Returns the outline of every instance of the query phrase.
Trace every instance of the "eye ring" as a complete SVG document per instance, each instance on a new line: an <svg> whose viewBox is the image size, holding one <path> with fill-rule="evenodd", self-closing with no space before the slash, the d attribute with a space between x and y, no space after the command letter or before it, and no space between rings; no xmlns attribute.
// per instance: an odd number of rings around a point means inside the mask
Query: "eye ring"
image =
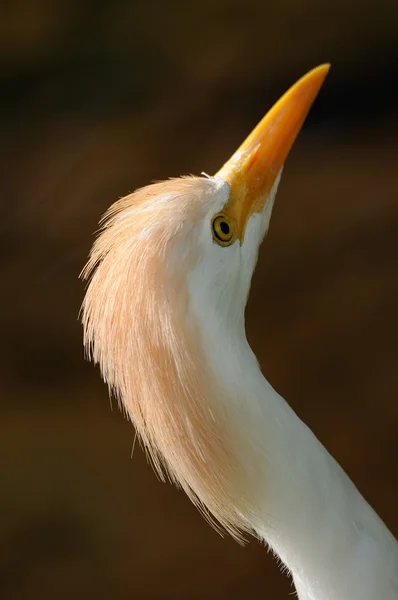
<svg viewBox="0 0 398 600"><path fill-rule="evenodd" d="M219 245L224 246L228 246L232 243L233 239L233 229L231 220L223 213L219 213L213 218L212 223L212 230L213 238Z"/></svg>

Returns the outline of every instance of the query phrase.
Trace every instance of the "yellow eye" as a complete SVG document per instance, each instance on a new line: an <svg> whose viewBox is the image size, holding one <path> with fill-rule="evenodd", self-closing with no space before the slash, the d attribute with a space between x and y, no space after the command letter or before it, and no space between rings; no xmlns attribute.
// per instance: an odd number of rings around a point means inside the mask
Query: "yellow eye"
<svg viewBox="0 0 398 600"><path fill-rule="evenodd" d="M226 215L222 214L218 214L213 218L212 223L212 231L214 240L220 245L227 246L231 244L233 240L233 230L231 221Z"/></svg>

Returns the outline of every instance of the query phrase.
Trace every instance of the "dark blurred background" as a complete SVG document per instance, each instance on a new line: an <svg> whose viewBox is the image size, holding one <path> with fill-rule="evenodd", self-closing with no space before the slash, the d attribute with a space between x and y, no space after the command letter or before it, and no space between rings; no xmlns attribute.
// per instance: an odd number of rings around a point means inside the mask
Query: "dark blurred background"
<svg viewBox="0 0 398 600"><path fill-rule="evenodd" d="M215 172L272 104L299 76L323 61L333 62L331 72L288 160L280 188L268 239L263 246L247 312L248 336L269 380L338 459L396 536L398 532L398 368L398 3L394 0L273 1L193 0L180 1L4 0L0 3L1 298L0 541L0 599L110 599L115 600L285 598L293 591L269 554L254 540L245 549L213 532L180 491L157 481L137 444L132 458L134 431L114 406L113 412L97 370L83 360L82 331L77 318L85 287L77 278L90 248L99 217L113 200L152 180L189 173Z"/></svg>

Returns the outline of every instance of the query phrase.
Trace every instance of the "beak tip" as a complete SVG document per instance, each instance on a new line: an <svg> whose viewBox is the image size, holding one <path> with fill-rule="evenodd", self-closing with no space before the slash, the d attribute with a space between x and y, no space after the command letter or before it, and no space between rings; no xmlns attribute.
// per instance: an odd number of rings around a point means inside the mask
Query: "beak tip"
<svg viewBox="0 0 398 600"><path fill-rule="evenodd" d="M301 93L303 92L310 95L312 98L312 100L308 107L308 110L323 84L330 69L331 65L330 63L324 63L316 67L311 70L299 80L296 84L292 86L291 90ZM290 94L290 90L288 90L284 97Z"/></svg>
<svg viewBox="0 0 398 600"><path fill-rule="evenodd" d="M331 67L331 63L324 63L314 68L313 71L314 75L316 73L320 75L324 81Z"/></svg>

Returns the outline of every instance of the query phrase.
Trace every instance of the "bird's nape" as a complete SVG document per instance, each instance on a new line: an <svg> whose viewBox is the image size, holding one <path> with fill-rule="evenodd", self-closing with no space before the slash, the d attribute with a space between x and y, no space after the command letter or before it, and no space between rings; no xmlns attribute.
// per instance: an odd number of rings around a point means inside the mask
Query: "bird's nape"
<svg viewBox="0 0 398 600"><path fill-rule="evenodd" d="M187 307L190 303L187 275L195 265L200 265L202 224L208 212L226 203L227 186L212 178L189 177L161 182L142 189L116 203L105 217L102 232L94 246L83 276L90 280L83 305L84 342L90 357L99 364L104 378L132 421L156 469L163 479L165 471L209 518L214 518L237 538L246 525L238 515L236 501L232 498L229 484L238 466L215 419L216 407L211 405L210 382L197 342L198 336L196 322L188 316Z"/></svg>

